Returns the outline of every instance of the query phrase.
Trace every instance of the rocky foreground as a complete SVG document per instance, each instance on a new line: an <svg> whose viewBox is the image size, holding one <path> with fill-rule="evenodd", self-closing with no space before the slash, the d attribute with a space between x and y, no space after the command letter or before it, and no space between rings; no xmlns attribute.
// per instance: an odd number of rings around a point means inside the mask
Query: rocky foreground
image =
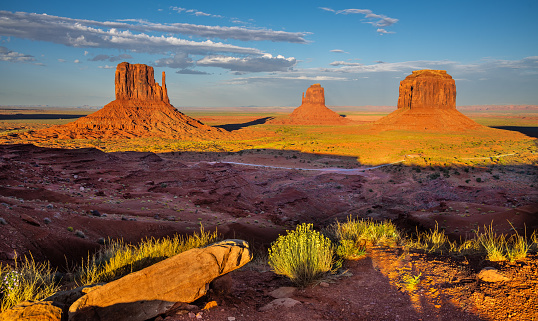
<svg viewBox="0 0 538 321"><path fill-rule="evenodd" d="M144 237L191 233L199 228L201 222L206 229L216 229L226 238L243 238L262 253L269 243L299 222L314 222L319 228L351 215L378 220L391 219L404 230L414 231L415 227L433 227L436 223L454 238L472 234L475 228L490 224L500 233L513 233L512 225L520 234L538 229L537 203L538 192L529 186L536 186L536 168L529 166L515 166L436 168L393 165L372 169L358 164L354 158L300 153L292 151L258 150L235 153L165 153L161 154L134 152L105 153L96 149L77 150L42 148L31 145L2 145L0 149L0 201L1 212L0 257L3 263L12 264L16 252L20 254L31 252L36 260L48 260L61 269L76 264L90 252L98 249L103 238L122 238L128 242L136 242ZM424 318L476 320L483 314L499 321L508 315L527 316L532 315L525 302L536 302L536 258L512 265L460 259L454 261L395 250L374 250L364 260L348 263L349 274L327 280L316 287L294 292L282 304L298 301L293 307L260 309L276 299L269 294L273 289L293 285L270 272L268 267L252 265L230 274L226 294L214 299L219 305L208 310L201 310L207 302L199 301L168 318L178 320L197 316L209 320L254 320L275 317L285 320L339 319L374 320L392 319L413 320ZM424 282L417 290L405 291L396 271L409 268L415 276L422 272ZM478 272L486 267L493 267L510 280L491 284L478 278ZM341 171L346 168L356 168L352 171ZM520 305L508 304L521 301Z"/></svg>

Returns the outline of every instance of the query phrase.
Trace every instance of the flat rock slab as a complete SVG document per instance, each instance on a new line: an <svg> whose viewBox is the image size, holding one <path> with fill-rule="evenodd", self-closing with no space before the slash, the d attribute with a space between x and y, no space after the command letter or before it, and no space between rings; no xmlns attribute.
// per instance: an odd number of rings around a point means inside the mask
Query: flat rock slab
<svg viewBox="0 0 538 321"><path fill-rule="evenodd" d="M85 295L75 302L69 309L69 321L107 320L124 321L143 321L166 312L177 302L192 302L206 294L210 282L217 277L234 270L248 263L252 257L248 244L241 240L226 240L203 248L198 248L187 251L153 265L140 271L132 273L122 278L107 284Z"/></svg>
<svg viewBox="0 0 538 321"><path fill-rule="evenodd" d="M54 305L53 302L47 301L36 302L30 301L24 301L18 305L0 314L0 321L11 321L15 320L22 321L60 321L62 316L62 309Z"/></svg>

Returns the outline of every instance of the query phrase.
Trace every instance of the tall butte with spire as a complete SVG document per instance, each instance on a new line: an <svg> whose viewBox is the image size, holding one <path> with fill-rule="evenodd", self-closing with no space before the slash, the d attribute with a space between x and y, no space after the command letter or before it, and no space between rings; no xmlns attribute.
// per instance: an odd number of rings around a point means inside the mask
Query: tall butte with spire
<svg viewBox="0 0 538 321"><path fill-rule="evenodd" d="M396 129L400 130L439 131L458 131L483 127L456 110L456 87L454 79L444 70L417 70L400 82L397 110L386 116L380 119L373 124L373 129L387 130Z"/></svg>
<svg viewBox="0 0 538 321"><path fill-rule="evenodd" d="M319 84L312 84L302 96L302 104L291 113L290 118L291 123L298 124L341 124L349 122L345 118L325 106L325 101L324 88Z"/></svg>
<svg viewBox="0 0 538 321"><path fill-rule="evenodd" d="M192 137L205 138L219 136L226 131L206 125L197 120L183 114L170 104L165 81L165 72L162 73L162 86L155 82L153 67L142 64L131 64L124 62L117 65L115 76L115 100L106 105L96 112L68 124L50 127L33 133L32 136L65 139L97 139L147 137L180 138Z"/></svg>

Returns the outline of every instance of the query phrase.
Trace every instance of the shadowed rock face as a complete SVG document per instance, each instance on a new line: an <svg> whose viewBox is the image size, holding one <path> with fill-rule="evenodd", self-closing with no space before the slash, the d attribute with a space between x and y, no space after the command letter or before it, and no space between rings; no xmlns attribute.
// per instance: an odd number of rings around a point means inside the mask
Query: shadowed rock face
<svg viewBox="0 0 538 321"><path fill-rule="evenodd" d="M302 124L339 124L347 122L347 120L325 106L324 88L319 84L314 84L307 89L306 94L303 92L302 105L295 109L290 116L291 123Z"/></svg>
<svg viewBox="0 0 538 321"><path fill-rule="evenodd" d="M417 70L400 82L397 110L375 122L372 128L383 130L417 130L448 131L458 131L482 127L456 110L456 88L454 79L443 70Z"/></svg>
<svg viewBox="0 0 538 321"><path fill-rule="evenodd" d="M41 130L31 135L40 138L77 139L102 139L119 138L158 137L175 139L180 138L215 138L223 135L227 131L206 125L197 120L183 114L170 104L165 83L165 73L162 74L162 86L155 82L153 67L141 64L130 64L125 61L117 65L115 76L115 93L116 99L94 113L65 125L55 126Z"/></svg>

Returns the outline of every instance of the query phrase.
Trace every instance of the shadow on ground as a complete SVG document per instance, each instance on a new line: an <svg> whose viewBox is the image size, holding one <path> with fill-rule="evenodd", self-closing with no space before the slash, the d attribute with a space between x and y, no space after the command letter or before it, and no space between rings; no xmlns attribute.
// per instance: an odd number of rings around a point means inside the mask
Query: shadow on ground
<svg viewBox="0 0 538 321"><path fill-rule="evenodd" d="M86 115L68 114L8 114L6 115L0 115L0 120L28 120L33 119L31 120L40 119L52 120L61 119L77 119L85 116Z"/></svg>
<svg viewBox="0 0 538 321"><path fill-rule="evenodd" d="M274 118L275 117L265 117L258 119L248 122L236 124L230 124L215 126L215 127L224 129L228 131L233 131L237 130L251 126L263 124L270 120Z"/></svg>
<svg viewBox="0 0 538 321"><path fill-rule="evenodd" d="M494 127L490 127L492 128L505 130L516 131L533 138L538 138L538 127L531 127L511 126L498 126Z"/></svg>

